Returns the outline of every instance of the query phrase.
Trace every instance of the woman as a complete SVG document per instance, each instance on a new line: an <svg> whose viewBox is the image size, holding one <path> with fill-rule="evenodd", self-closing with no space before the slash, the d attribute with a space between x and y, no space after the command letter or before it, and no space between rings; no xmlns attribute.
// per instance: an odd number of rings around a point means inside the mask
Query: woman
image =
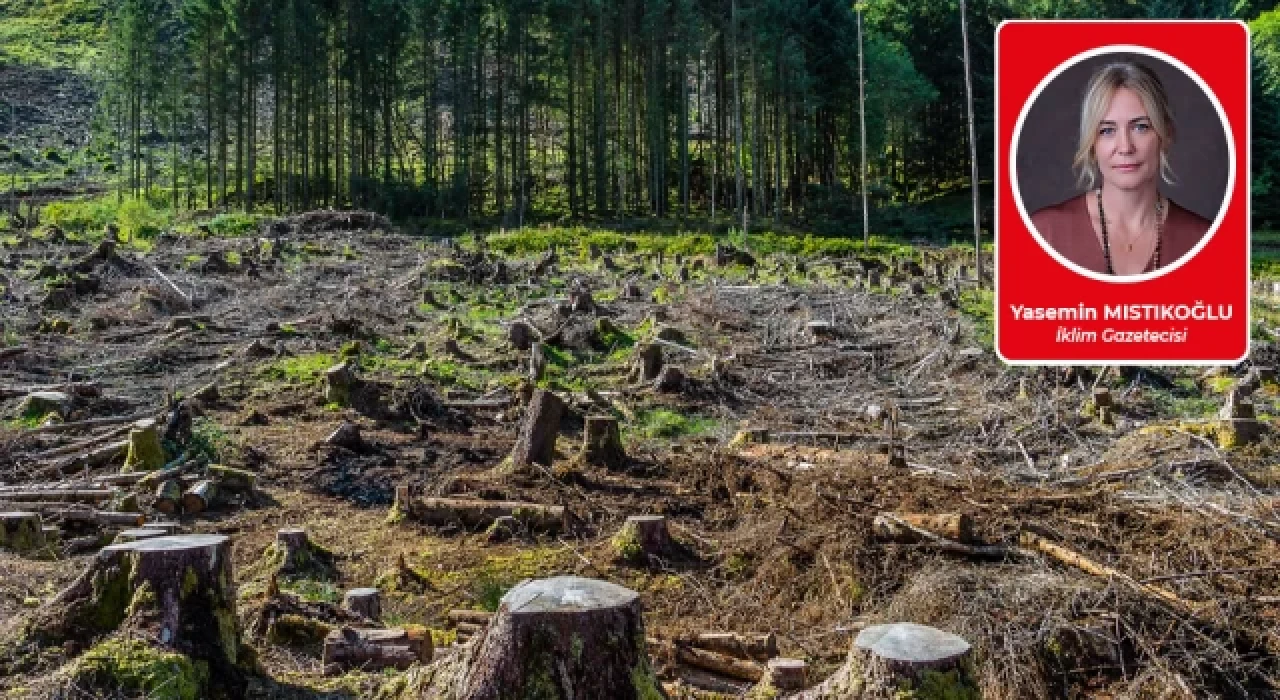
<svg viewBox="0 0 1280 700"><path fill-rule="evenodd" d="M1167 96L1159 78L1147 67L1130 61L1105 65L1089 81L1082 107L1079 141L1073 165L1080 171L1080 184L1088 191L1064 202L1034 212L1030 219L1045 242L1073 263L1094 272L1111 275L1137 275L1169 265L1194 248L1212 224L1206 219L1185 209L1160 194L1157 180L1174 181L1167 155L1174 138L1174 126Z"/></svg>

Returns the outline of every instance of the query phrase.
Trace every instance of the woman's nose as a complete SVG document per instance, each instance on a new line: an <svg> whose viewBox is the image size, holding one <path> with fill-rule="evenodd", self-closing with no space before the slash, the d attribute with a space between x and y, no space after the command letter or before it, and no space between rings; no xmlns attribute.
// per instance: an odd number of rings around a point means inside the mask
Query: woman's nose
<svg viewBox="0 0 1280 700"><path fill-rule="evenodd" d="M1119 138L1118 144L1120 152L1125 153L1130 153L1133 149L1133 141L1131 135L1126 131L1121 131Z"/></svg>

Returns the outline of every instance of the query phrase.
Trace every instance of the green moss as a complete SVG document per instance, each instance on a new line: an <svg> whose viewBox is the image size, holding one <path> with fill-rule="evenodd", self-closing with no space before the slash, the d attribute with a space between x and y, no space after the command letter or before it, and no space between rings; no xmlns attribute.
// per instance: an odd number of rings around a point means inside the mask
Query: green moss
<svg viewBox="0 0 1280 700"><path fill-rule="evenodd" d="M658 681L644 659L632 669L631 678L636 694L637 700L664 700L665 696L658 686Z"/></svg>
<svg viewBox="0 0 1280 700"><path fill-rule="evenodd" d="M142 694L152 700L195 700L204 696L204 689L208 681L207 666L194 663L186 656L154 648L142 641L134 639L110 639L97 645L84 654L63 672L69 682L80 689L107 693Z"/></svg>
<svg viewBox="0 0 1280 700"><path fill-rule="evenodd" d="M285 614L275 619L267 630L267 641L277 645L295 647L302 647L315 646L321 644L332 628L326 623L299 615Z"/></svg>
<svg viewBox="0 0 1280 700"><path fill-rule="evenodd" d="M181 596L184 599L193 593L197 588L199 584L199 580L198 576L192 567L188 566L184 573L181 590Z"/></svg>
<svg viewBox="0 0 1280 700"><path fill-rule="evenodd" d="M912 688L901 689L895 695L895 700L981 700L981 694L973 684L965 680L963 672L956 670L942 672L926 669L920 676L919 682Z"/></svg>
<svg viewBox="0 0 1280 700"><path fill-rule="evenodd" d="M635 562L643 559L644 552L639 539L639 532L633 524L628 523L615 534L610 543L616 558L625 561Z"/></svg>
<svg viewBox="0 0 1280 700"><path fill-rule="evenodd" d="M288 381L292 383L310 384L316 382L328 368L336 364L337 359L333 354L325 353L316 353L283 358L261 368L261 373L270 378Z"/></svg>
<svg viewBox="0 0 1280 700"><path fill-rule="evenodd" d="M141 585L137 587L126 611L126 617L131 616L142 610L155 606L157 598L149 582L144 581Z"/></svg>
<svg viewBox="0 0 1280 700"><path fill-rule="evenodd" d="M672 410L659 408L637 412L636 422L629 428L643 438L672 438L709 433L718 425L714 420L694 415L685 415Z"/></svg>
<svg viewBox="0 0 1280 700"><path fill-rule="evenodd" d="M92 627L99 631L113 630L124 620L133 601L129 580L130 576L129 570L124 568L109 568L97 575L92 583L93 592L92 598L97 604L89 613L88 620Z"/></svg>

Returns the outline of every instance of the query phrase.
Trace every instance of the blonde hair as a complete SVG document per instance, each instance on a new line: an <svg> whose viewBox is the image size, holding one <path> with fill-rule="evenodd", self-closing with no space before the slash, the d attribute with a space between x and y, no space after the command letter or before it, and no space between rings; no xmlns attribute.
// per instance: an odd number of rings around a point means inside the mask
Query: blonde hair
<svg viewBox="0 0 1280 700"><path fill-rule="evenodd" d="M1124 61L1105 65L1094 73L1087 86L1081 112L1078 147L1072 165L1079 173L1078 182L1084 189L1092 189L1101 176L1094 151L1098 135L1098 128L1117 90L1123 87L1134 91L1142 102L1152 126L1160 140L1160 174L1165 183L1174 184L1175 177L1168 160L1168 150L1173 141L1174 123L1167 94L1158 76L1147 66L1132 61Z"/></svg>

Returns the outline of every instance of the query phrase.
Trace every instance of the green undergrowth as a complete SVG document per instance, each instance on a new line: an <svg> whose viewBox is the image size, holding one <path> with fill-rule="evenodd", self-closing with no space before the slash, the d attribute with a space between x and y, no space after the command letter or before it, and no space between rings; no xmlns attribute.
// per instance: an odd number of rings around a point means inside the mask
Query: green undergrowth
<svg viewBox="0 0 1280 700"><path fill-rule="evenodd" d="M994 345L994 293L991 289L981 288L979 289L968 289L961 292L959 301L962 313L969 317L973 323L975 340L988 349Z"/></svg>
<svg viewBox="0 0 1280 700"><path fill-rule="evenodd" d="M491 612L496 611L502 597L516 584L525 579L546 577L567 572L576 561L571 550L559 545L540 545L503 555L491 555L476 563L443 571L432 564L430 553L424 554L421 561L413 568L414 572L436 590L457 591L470 607Z"/></svg>
<svg viewBox="0 0 1280 700"><path fill-rule="evenodd" d="M13 63L46 67L69 67L87 71L100 54L105 36L106 6L103 0L0 0L0 63Z"/></svg>
<svg viewBox="0 0 1280 700"><path fill-rule="evenodd" d="M688 415L664 408L655 408L637 411L634 422L627 426L626 432L632 436L649 439L667 439L708 434L720 426L719 422L713 419L696 415Z"/></svg>
<svg viewBox="0 0 1280 700"><path fill-rule="evenodd" d="M193 661L184 655L156 648L139 639L108 639L93 647L60 673L69 685L81 692L90 691L97 697L144 697L154 700L195 700L203 696L209 677L208 664Z"/></svg>

